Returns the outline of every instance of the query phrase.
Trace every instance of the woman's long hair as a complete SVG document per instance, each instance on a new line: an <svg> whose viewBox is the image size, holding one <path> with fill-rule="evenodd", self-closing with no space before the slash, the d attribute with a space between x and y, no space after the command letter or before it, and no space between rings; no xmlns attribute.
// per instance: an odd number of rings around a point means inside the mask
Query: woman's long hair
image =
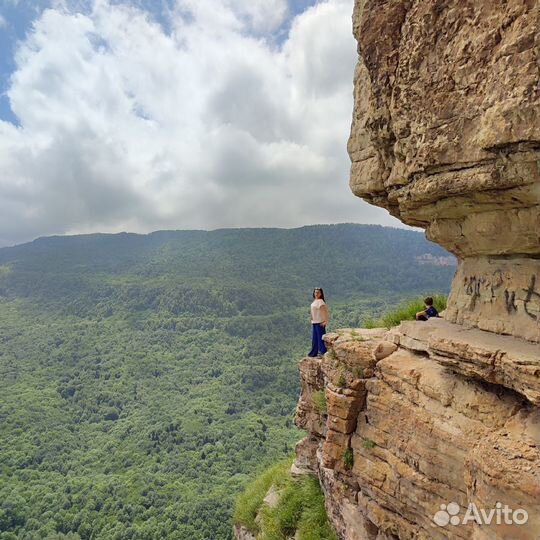
<svg viewBox="0 0 540 540"><path fill-rule="evenodd" d="M316 291L320 291L321 295L321 298L324 302L325 300L324 292L322 288L316 287L318 288L314 288L313 293L313 298L316 298Z"/></svg>

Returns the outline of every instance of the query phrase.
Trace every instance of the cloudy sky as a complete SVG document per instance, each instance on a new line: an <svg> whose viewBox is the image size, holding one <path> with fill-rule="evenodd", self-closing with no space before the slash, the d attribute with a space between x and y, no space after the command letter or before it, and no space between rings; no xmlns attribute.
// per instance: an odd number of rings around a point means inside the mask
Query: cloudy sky
<svg viewBox="0 0 540 540"><path fill-rule="evenodd" d="M349 161L345 150L352 109L352 80L357 48L351 34L352 0L0 0L0 245L8 245L51 234L130 231L141 232L162 229L274 226L286 227L347 221L399 225L383 211L369 206L351 195L348 186Z"/></svg>

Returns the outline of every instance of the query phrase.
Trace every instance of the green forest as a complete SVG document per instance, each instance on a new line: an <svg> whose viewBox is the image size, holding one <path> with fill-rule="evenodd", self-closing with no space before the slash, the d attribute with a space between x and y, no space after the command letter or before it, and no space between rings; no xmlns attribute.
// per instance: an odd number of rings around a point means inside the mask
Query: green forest
<svg viewBox="0 0 540 540"><path fill-rule="evenodd" d="M25 539L143 540L166 539L197 540L230 540L235 498L256 475L270 465L289 456L301 434L292 424L298 392L297 362L310 348L309 305L313 286L323 287L332 316L330 328L357 326L381 316L402 300L448 291L455 267L422 263L421 256L446 257L447 253L415 231L349 224L288 229L235 229L211 231L161 231L146 235L126 234L99 234L41 238L26 244L0 250L0 540Z"/></svg>

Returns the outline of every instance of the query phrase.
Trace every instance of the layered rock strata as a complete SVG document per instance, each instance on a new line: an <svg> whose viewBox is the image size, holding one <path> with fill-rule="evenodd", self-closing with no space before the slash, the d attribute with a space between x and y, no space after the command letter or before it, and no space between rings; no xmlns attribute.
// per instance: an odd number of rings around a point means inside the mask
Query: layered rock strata
<svg viewBox="0 0 540 540"><path fill-rule="evenodd" d="M539 52L540 3L535 0L480 0L473 2L458 0L395 0L356 0L353 24L360 54L355 76L355 104L349 147L352 164L350 185L355 194L386 209L405 223L426 228L428 237L460 257L460 266L453 284L447 318L455 322L540 342L540 117Z"/></svg>
<svg viewBox="0 0 540 540"><path fill-rule="evenodd" d="M326 336L329 351L323 359L305 358L300 363L302 389L295 422L309 433L297 446L297 471L318 475L325 494L329 516L341 538L347 540L419 539L537 540L540 529L540 413L537 395L529 375L540 370L540 358L532 356L516 364L514 355L522 345L526 356L530 344L476 330L469 330L442 320L425 323L407 323L391 331L346 330ZM490 523L462 522L471 504L481 511L494 513ZM527 523L502 523L497 517L507 505L513 512L527 512ZM446 513L446 508L459 511L456 516ZM451 517L459 518L459 523L447 522ZM467 357L463 366L457 359Z"/></svg>

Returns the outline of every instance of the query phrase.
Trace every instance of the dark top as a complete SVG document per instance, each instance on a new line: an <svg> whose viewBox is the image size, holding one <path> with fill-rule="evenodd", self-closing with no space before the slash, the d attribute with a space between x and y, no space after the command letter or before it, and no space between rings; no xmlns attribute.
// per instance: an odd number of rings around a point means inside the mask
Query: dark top
<svg viewBox="0 0 540 540"><path fill-rule="evenodd" d="M428 318L435 317L439 316L438 315L438 311L432 305L425 310L425 312Z"/></svg>

